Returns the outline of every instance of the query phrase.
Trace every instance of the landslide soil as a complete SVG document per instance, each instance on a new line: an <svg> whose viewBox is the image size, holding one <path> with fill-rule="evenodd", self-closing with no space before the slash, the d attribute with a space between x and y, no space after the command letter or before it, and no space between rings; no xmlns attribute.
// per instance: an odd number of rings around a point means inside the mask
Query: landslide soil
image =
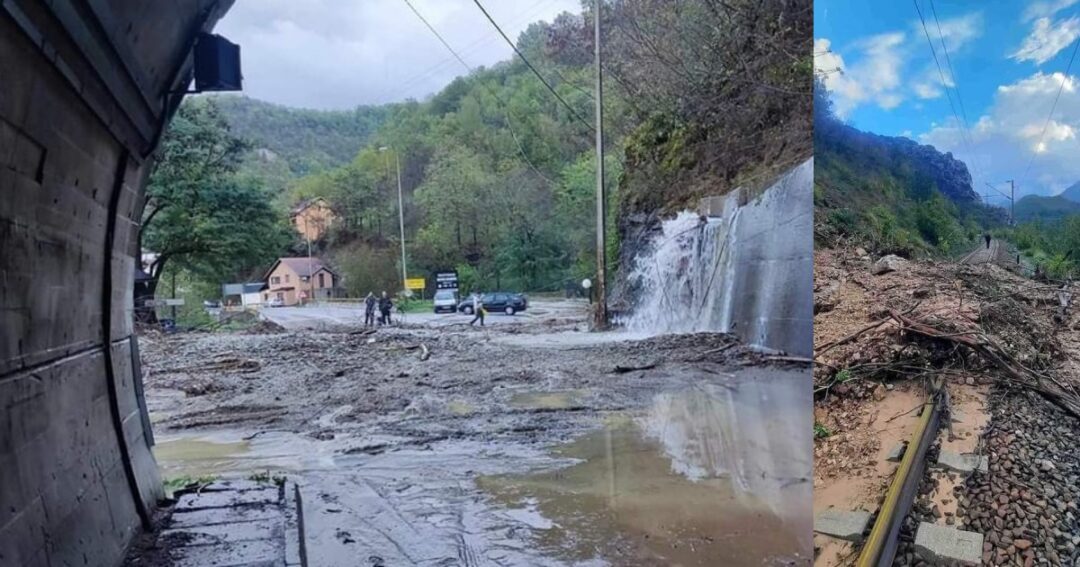
<svg viewBox="0 0 1080 567"><path fill-rule="evenodd" d="M873 259L863 250L839 248L815 251L815 424L814 481L816 513L831 506L875 511L896 467L883 459L893 444L910 435L911 421L931 382L944 384L957 414L952 433L943 429L934 448L989 455L990 471L1008 472L1008 481L991 482L987 475L976 474L967 479L928 469L914 510L907 520L897 564L919 564L911 542L917 520L953 525L985 533L984 564L991 565L1075 560L1079 528L1068 502L1075 502L1077 488L1066 487L1080 461L1080 448L1063 449L1059 439L1076 438L1080 423L1065 410L1007 378L996 363L947 339L951 335L977 336L991 341L1025 368L1061 383L1067 392L1080 384L1077 371L1080 320L1072 310L1063 318L1057 317L1060 282L1036 282L995 264L972 265L930 261L906 261L894 272L872 276ZM836 565L851 561L857 548L816 535L816 565ZM890 313L898 313L939 330L942 338L930 338L905 331ZM1059 507L1022 488L1048 485L1050 493L1066 497Z"/></svg>

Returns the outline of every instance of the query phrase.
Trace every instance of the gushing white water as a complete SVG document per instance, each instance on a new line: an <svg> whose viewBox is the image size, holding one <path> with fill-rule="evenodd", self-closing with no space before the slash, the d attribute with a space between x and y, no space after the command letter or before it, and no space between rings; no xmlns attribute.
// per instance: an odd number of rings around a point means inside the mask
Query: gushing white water
<svg viewBox="0 0 1080 567"><path fill-rule="evenodd" d="M638 287L632 311L619 321L631 332L651 334L712 331L737 333L746 343L808 356L812 349L812 224L813 214L812 195L813 163L810 159L789 171L749 203L738 189L712 202L710 218L686 211L662 223L660 232L652 245L639 254L628 278Z"/></svg>
<svg viewBox="0 0 1080 567"><path fill-rule="evenodd" d="M663 223L661 233L650 251L638 257L631 276L640 286L639 301L632 313L621 322L632 332L660 333L710 331L727 331L731 325L731 287L734 280L729 276L740 209L734 195L724 201L723 214L719 217L704 217L694 212L684 211Z"/></svg>

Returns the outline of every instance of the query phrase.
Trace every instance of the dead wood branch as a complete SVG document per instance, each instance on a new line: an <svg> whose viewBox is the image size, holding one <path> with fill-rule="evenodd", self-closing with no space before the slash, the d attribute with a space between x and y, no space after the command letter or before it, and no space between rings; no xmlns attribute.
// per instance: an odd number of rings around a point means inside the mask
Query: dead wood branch
<svg viewBox="0 0 1080 567"><path fill-rule="evenodd" d="M1074 416L1080 419L1080 398L1074 389L1048 374L1041 373L1026 367L984 334L974 331L967 333L947 333L923 322L915 320L891 310L889 315L900 324L903 330L970 349L988 361L1002 372L1005 380L1008 384L1033 390Z"/></svg>
<svg viewBox="0 0 1080 567"><path fill-rule="evenodd" d="M626 373L635 371L652 369L658 367L656 362L643 365L633 366L625 366L619 365L615 366L612 372L618 374Z"/></svg>

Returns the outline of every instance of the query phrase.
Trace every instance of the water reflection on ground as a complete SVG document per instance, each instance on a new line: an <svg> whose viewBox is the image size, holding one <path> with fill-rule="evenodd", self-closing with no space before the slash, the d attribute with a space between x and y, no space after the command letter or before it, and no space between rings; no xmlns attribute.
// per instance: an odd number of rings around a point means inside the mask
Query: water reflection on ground
<svg viewBox="0 0 1080 567"><path fill-rule="evenodd" d="M372 442L361 434L346 432L325 440L284 432L251 433L238 431L160 435L156 453L165 477L242 476L268 471L284 471L304 491L309 550L313 565L399 564L604 565L721 565L808 564L811 557L809 383L807 371L745 368L724 374L681 376L661 391L643 391L639 409L599 413L590 418L573 411L574 419L594 419L591 431L565 443L553 433L540 432L534 442L450 438L420 446L378 438L386 450L345 454L345 449ZM588 390L531 390L510 395L505 407L559 409L589 402ZM478 400L451 399L461 416L485 405Z"/></svg>
<svg viewBox="0 0 1080 567"><path fill-rule="evenodd" d="M578 561L601 558L614 564L745 565L808 563L810 555L810 470L807 427L800 417L809 402L789 385L760 373L748 372L723 384L703 383L656 395L646 416L612 418L599 430L553 451L554 455L578 460L574 465L542 472L481 477L477 483L503 506L518 508L551 521L551 526L536 531L535 540L546 553Z"/></svg>

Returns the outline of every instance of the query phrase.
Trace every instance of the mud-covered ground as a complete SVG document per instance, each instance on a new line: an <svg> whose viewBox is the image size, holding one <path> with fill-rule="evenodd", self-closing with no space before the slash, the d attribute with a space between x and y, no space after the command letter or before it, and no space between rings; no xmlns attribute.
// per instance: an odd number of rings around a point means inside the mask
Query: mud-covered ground
<svg viewBox="0 0 1080 567"><path fill-rule="evenodd" d="M962 263L913 261L899 263L895 271L873 275L874 259L860 249L826 249L815 253L815 397L814 512L832 507L876 511L898 465L885 459L895 445L911 437L916 415L932 384L939 382L947 392L950 412L927 459L932 464L939 450L988 456L989 474L962 475L928 466L913 508L902 529L897 565L929 564L912 545L918 522L931 522L984 534L983 563L987 565L1073 564L1080 541L1075 484L1080 449L1073 440L1080 434L1080 423L1061 406L1034 392L1035 378L1065 396L1068 405L1080 382L1075 368L1080 356L1080 319L1074 306L1062 316L1059 304L1060 282L1038 282L986 261ZM859 546L818 535L815 540L816 565L837 565L853 563ZM903 328L890 312L939 330L939 337L927 337ZM981 351L956 343L956 337L975 342ZM1005 367L1022 368L1022 376L1011 375Z"/></svg>
<svg viewBox="0 0 1080 567"><path fill-rule="evenodd" d="M515 565L618 564L746 565L809 564L810 430L807 426L810 373L805 363L748 349L727 335L707 333L651 337L585 332L584 310L483 328L422 323L366 331L360 326L337 325L311 330L259 333L154 335L140 340L147 398L157 438L156 454L165 477L242 476L265 471L289 476L304 492L308 547L315 565Z"/></svg>

